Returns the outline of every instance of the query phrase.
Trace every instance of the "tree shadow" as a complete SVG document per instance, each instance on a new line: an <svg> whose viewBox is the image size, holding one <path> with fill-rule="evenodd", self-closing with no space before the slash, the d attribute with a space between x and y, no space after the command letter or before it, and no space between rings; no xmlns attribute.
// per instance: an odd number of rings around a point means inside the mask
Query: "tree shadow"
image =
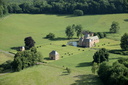
<svg viewBox="0 0 128 85"><path fill-rule="evenodd" d="M89 74L87 75L79 75L74 77L78 78L78 80L74 81L76 82L70 85L103 85L102 81L100 80L98 76Z"/></svg>
<svg viewBox="0 0 128 85"><path fill-rule="evenodd" d="M11 47L12 50L20 51L21 46L20 48L20 46L16 47Z"/></svg>
<svg viewBox="0 0 128 85"><path fill-rule="evenodd" d="M92 66L92 62L82 62L84 63L79 63L78 66L75 67L81 67Z"/></svg>
<svg viewBox="0 0 128 85"><path fill-rule="evenodd" d="M128 22L128 19L124 19L124 21Z"/></svg>
<svg viewBox="0 0 128 85"><path fill-rule="evenodd" d="M67 40L72 40L67 38L62 37L58 37L53 39L51 39L44 37L42 38L45 39L49 39L49 40L54 41ZM79 39L77 38L71 38L74 39Z"/></svg>
<svg viewBox="0 0 128 85"><path fill-rule="evenodd" d="M70 74L66 72L68 71L63 71L65 72L61 72L63 73L59 76L65 76Z"/></svg>
<svg viewBox="0 0 128 85"><path fill-rule="evenodd" d="M121 54L122 50L109 50L108 52L110 53L117 54Z"/></svg>
<svg viewBox="0 0 128 85"><path fill-rule="evenodd" d="M47 58L43 58L46 60L52 60L48 57L45 57Z"/></svg>

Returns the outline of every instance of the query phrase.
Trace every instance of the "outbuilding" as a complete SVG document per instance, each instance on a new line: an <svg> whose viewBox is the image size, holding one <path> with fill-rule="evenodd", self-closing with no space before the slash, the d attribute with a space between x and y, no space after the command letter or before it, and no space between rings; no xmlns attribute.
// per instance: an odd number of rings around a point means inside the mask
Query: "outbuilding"
<svg viewBox="0 0 128 85"><path fill-rule="evenodd" d="M59 58L59 53L58 52L53 50L53 51L49 53L49 58L52 60L58 60Z"/></svg>

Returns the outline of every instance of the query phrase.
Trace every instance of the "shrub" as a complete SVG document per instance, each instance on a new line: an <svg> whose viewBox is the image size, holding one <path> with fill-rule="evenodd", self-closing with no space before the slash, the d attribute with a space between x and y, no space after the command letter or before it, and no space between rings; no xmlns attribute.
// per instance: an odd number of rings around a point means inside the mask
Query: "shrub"
<svg viewBox="0 0 128 85"><path fill-rule="evenodd" d="M46 34L46 38L50 39L54 39L55 38L55 34L51 33L50 32L47 36Z"/></svg>
<svg viewBox="0 0 128 85"><path fill-rule="evenodd" d="M79 16L83 16L84 14L82 10L77 10L79 9L75 10L74 11L74 15Z"/></svg>

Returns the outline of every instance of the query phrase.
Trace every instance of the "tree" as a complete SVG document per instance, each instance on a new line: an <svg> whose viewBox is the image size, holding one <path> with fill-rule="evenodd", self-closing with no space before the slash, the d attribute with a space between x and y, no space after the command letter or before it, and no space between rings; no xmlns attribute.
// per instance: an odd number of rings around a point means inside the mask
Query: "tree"
<svg viewBox="0 0 128 85"><path fill-rule="evenodd" d="M36 65L37 63L42 61L42 57L41 53L37 52L36 48L34 47L32 47L31 50L21 51L17 52L14 57L14 61L12 63L12 67L14 71L19 71L24 69L28 67Z"/></svg>
<svg viewBox="0 0 128 85"><path fill-rule="evenodd" d="M120 26L119 28L119 23L114 21L113 20L110 30L111 33L115 33L119 32Z"/></svg>
<svg viewBox="0 0 128 85"><path fill-rule="evenodd" d="M121 40L120 46L122 49L123 50L128 50L128 33L125 33L121 38L120 42Z"/></svg>
<svg viewBox="0 0 128 85"><path fill-rule="evenodd" d="M82 10L76 9L78 10L74 10L74 15L79 16L83 16L84 14Z"/></svg>
<svg viewBox="0 0 128 85"><path fill-rule="evenodd" d="M35 45L35 41L31 38L33 37L26 37L24 40L25 44L25 48L29 50L31 48Z"/></svg>
<svg viewBox="0 0 128 85"><path fill-rule="evenodd" d="M51 33L50 32L47 36L46 34L46 38L53 39L55 38L55 34Z"/></svg>
<svg viewBox="0 0 128 85"><path fill-rule="evenodd" d="M119 60L113 63L111 67L110 64L106 62L104 62L101 64L100 65L98 72L98 74L100 78L103 82L105 85L127 85L128 83L128 75L127 77L128 73L128 66L127 68L124 64L128 63L128 59L124 60L126 59L122 59L122 60ZM122 63L122 61L124 62L125 60L125 63Z"/></svg>
<svg viewBox="0 0 128 85"><path fill-rule="evenodd" d="M101 48L100 50L95 53L94 52L93 58L93 62L95 62L99 64L100 63L104 61L108 61L109 54L107 50L105 48Z"/></svg>
<svg viewBox="0 0 128 85"><path fill-rule="evenodd" d="M65 32L68 38L68 39L72 38L74 34L74 30L71 26L67 26Z"/></svg>
<svg viewBox="0 0 128 85"><path fill-rule="evenodd" d="M78 39L81 34L82 36L82 26L80 25L76 25L75 28L75 29L76 32Z"/></svg>

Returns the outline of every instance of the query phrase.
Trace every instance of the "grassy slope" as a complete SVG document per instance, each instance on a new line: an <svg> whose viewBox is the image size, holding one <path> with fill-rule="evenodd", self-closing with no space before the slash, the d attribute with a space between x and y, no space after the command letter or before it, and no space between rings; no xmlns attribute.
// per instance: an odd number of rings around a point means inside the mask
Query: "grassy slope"
<svg viewBox="0 0 128 85"><path fill-rule="evenodd" d="M68 75L66 75L68 74L64 72L66 71L62 69L64 68L50 67L52 66L42 65L38 65L40 66L35 66L24 70L20 72L12 73L0 76L0 85L80 85L87 84L94 85L98 85L102 84L98 81L100 81L96 76L92 75L83 75L83 72L72 71L72 73ZM83 84L80 84L81 83Z"/></svg>
<svg viewBox="0 0 128 85"><path fill-rule="evenodd" d="M13 57L11 55L3 53L4 52L0 52L0 64L1 64L8 60L13 60Z"/></svg>
<svg viewBox="0 0 128 85"><path fill-rule="evenodd" d="M124 21L124 19L127 19L128 14L124 14L104 15L97 15L93 16L89 15L90 16L75 17L67 16L47 15L39 15L19 14L17 15L15 14L8 16L3 19L0 20L0 31L1 29L0 36L0 48L6 50L10 51L11 49L10 48L12 47L23 46L24 42L23 43L24 38L28 36L32 36L36 42L37 46L38 45L42 47L37 49L40 51L49 63L48 65L56 66L60 68L57 68L48 66L44 66L42 65L37 67L33 67L17 73L13 73L6 75L1 76L0 79L0 84L5 85L20 85L18 84L25 85L51 85L55 84L56 85L60 85L60 83L62 83L61 85L70 85L68 84L76 85L77 82L79 84L77 85L89 84L94 85L99 85L100 82L95 79L98 79L93 76L94 75L89 75L91 72L91 66L90 62L92 61L92 57L94 53L96 50L92 49L78 48L70 46L65 47L61 47L62 44L66 44L69 40L63 40L63 39L59 41L58 40L54 41L46 40L48 39L42 39L50 32L51 32L55 33L56 37L66 38L64 31L66 26L74 24L82 24L83 28L86 29L93 31L108 31L110 27L112 21L118 21L120 24L121 29L120 34L118 34L114 35L116 37L112 37L113 35L109 35L110 38L120 39L120 36L127 31L128 31L125 27L127 27L127 22ZM108 39L101 39L100 41L95 48L99 48L104 47L108 49L120 49L119 43L121 42L117 41L116 41ZM51 50L57 50L63 58L57 61L51 61L47 60L49 55L48 55ZM71 68L74 72L70 75L64 76L60 76L63 72L62 68L63 66ZM118 55L110 54L110 63L111 63L115 61L121 57L128 57L126 56L122 56ZM86 75L82 76L78 79L74 79L74 76L82 75L84 74ZM69 52L70 54L74 54L69 56L70 55L66 54ZM96 80L96 83L92 81ZM104 45L102 47L102 44L106 44ZM9 42L10 43L5 43L5 42ZM110 42L110 44L107 43ZM80 49L80 51L77 50ZM48 72L48 74L45 73ZM99 45L100 47L97 46ZM23 76L26 75L25 77ZM87 78L90 77L92 78Z"/></svg>
<svg viewBox="0 0 128 85"><path fill-rule="evenodd" d="M118 34L112 35L115 37L107 36L110 38L115 38L119 40L123 33L127 32L128 29L126 27L128 26L127 22L123 20L126 19L127 19L128 14L119 14L101 15L90 15L79 17L64 16L50 15L38 15L20 14L15 14L8 16L1 20L0 18L0 31L1 29L0 36L0 48L6 50L10 50L11 47L23 46L24 44L24 38L28 36L32 36L36 42L37 46L39 44L45 44L50 43L50 41L45 39L41 39L44 37L50 32L51 32L55 33L56 37L61 37L65 38L66 37L64 32L66 27L66 26L74 24L80 24L84 27L82 28L93 31L100 31L107 32L109 29L112 21L116 21L120 23L121 31L120 29L120 34ZM10 42L8 44L4 43L6 42Z"/></svg>

